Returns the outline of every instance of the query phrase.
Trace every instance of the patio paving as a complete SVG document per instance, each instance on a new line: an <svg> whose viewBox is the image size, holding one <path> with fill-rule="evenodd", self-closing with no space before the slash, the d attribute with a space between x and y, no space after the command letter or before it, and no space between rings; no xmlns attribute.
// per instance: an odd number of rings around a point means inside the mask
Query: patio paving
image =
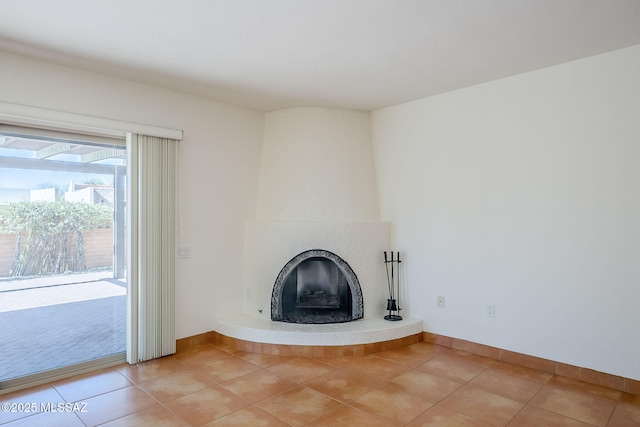
<svg viewBox="0 0 640 427"><path fill-rule="evenodd" d="M126 282L106 278L112 273L105 272L95 275L70 275L0 282L0 382L22 376L92 360L125 351L126 347Z"/></svg>

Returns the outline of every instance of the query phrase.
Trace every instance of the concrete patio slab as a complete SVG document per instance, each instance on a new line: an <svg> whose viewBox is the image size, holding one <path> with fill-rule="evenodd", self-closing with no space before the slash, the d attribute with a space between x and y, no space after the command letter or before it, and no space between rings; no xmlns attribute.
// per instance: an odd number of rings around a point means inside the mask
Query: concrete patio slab
<svg viewBox="0 0 640 427"><path fill-rule="evenodd" d="M10 299L22 304L22 309L0 311L0 381L5 381L23 376L84 362L126 351L126 285L120 281L102 280L60 285L59 276L47 283L43 278L35 279L30 283L26 280L20 280L22 289L0 290L0 306L5 306ZM78 277L63 276L69 281L79 281ZM87 296L86 300L78 300L80 295Z"/></svg>

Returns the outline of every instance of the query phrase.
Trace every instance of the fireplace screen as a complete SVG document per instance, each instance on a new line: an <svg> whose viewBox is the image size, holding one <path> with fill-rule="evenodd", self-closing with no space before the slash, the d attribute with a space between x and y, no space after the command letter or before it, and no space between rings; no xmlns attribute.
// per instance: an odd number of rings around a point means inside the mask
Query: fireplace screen
<svg viewBox="0 0 640 427"><path fill-rule="evenodd" d="M295 323L337 323L355 320L363 317L363 305L361 288L356 275L344 260L331 252L320 250L311 250L299 254L286 264L278 276L274 285L271 312L272 320Z"/></svg>

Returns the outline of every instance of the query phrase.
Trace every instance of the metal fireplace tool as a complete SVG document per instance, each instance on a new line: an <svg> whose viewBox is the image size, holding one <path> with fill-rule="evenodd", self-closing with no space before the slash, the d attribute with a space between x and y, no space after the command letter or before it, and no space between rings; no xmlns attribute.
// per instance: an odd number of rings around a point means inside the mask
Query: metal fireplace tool
<svg viewBox="0 0 640 427"><path fill-rule="evenodd" d="M394 261L394 252L390 252L390 260L386 251L384 253L384 261L386 269L389 293L389 298L387 301L387 309L390 313L384 316L384 320L395 321L403 320L399 313L401 309L398 304L399 296L399 270L400 272L399 264L401 263L399 251L397 253L397 257ZM397 265L398 274L394 278L394 264ZM389 269L389 265L391 265L391 269Z"/></svg>

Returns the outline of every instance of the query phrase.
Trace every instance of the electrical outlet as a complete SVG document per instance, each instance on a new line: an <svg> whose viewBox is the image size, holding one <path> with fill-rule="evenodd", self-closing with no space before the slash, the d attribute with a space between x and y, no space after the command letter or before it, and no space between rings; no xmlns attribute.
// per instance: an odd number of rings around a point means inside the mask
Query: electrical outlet
<svg viewBox="0 0 640 427"><path fill-rule="evenodd" d="M181 258L190 258L191 256L191 248L188 246L179 246L178 249L178 257Z"/></svg>
<svg viewBox="0 0 640 427"><path fill-rule="evenodd" d="M494 304L491 304L487 305L487 317L495 318L495 306Z"/></svg>
<svg viewBox="0 0 640 427"><path fill-rule="evenodd" d="M437 298L437 307L442 308L446 307L445 306L445 297L440 295Z"/></svg>

